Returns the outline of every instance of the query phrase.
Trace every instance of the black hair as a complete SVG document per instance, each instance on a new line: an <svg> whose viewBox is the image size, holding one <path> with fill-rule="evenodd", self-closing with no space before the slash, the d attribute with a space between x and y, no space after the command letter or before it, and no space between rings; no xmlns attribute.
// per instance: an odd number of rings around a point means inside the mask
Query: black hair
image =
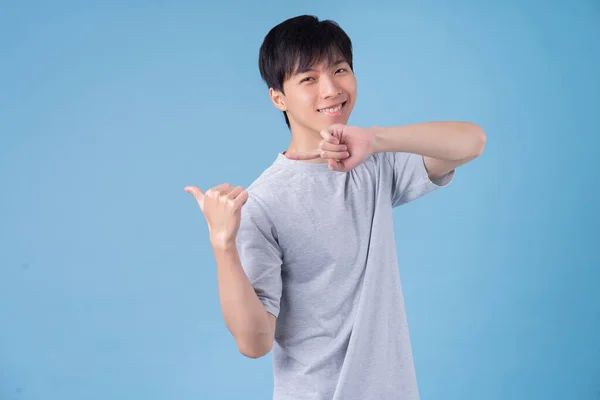
<svg viewBox="0 0 600 400"><path fill-rule="evenodd" d="M302 15L285 20L271 29L265 37L259 52L259 70L262 78L268 87L283 92L283 82L298 70L302 71L327 58L328 62L332 62L335 55L341 55L353 70L352 44L351 39L337 23L331 20L320 21L317 17L309 15ZM283 112L286 124L290 129L290 124L286 112Z"/></svg>

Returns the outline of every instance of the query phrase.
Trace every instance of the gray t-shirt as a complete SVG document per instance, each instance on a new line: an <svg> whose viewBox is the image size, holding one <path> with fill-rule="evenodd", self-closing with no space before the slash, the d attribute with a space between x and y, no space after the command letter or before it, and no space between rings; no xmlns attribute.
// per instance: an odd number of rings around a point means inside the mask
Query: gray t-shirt
<svg viewBox="0 0 600 400"><path fill-rule="evenodd" d="M278 317L273 350L274 400L406 400L419 398L396 252L392 214L392 208L416 199L452 181L455 171L434 182L429 179L421 155L395 152L373 154L362 164L346 173L329 170L328 165L289 160L280 152L274 162L247 189L250 197L242 209L242 218L237 243L242 265L258 296L268 312Z"/></svg>

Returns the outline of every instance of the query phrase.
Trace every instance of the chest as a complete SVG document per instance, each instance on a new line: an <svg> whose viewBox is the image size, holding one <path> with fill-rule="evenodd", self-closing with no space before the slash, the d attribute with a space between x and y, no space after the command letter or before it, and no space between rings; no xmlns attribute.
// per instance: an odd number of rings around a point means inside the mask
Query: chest
<svg viewBox="0 0 600 400"><path fill-rule="evenodd" d="M280 222L278 229L279 235L278 239L283 253L283 263L282 272L285 278L298 283L320 280L325 284L331 282L339 282L347 274L361 268L367 256L377 204L377 193L373 190L346 190L332 194L317 201L307 199L293 202L279 218Z"/></svg>

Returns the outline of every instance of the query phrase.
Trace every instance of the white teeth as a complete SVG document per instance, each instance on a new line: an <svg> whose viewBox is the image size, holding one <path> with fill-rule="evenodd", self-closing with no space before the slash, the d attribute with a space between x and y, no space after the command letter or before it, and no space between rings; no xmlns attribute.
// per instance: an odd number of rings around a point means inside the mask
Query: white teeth
<svg viewBox="0 0 600 400"><path fill-rule="evenodd" d="M342 108L342 104L339 104L339 105L333 108L330 108L318 110L321 112L334 113L338 111Z"/></svg>

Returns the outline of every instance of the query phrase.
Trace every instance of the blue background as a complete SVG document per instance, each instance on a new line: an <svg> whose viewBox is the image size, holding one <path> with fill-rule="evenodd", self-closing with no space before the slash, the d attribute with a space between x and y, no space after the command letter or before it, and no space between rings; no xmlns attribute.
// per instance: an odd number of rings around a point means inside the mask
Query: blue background
<svg viewBox="0 0 600 400"><path fill-rule="evenodd" d="M209 5L158 2L60 3L2 3L0 22L0 400L205 399L268 399L272 392L271 358L247 359L239 353L221 318L215 268L204 218L193 198L182 190L188 184L206 189L223 182L247 186L287 147L290 137L280 113L271 104L257 68L258 49L268 29L287 18L306 13L337 20L353 39L359 94L351 125L398 125L431 120L468 120L482 124L488 136L487 147L480 159L459 169L453 185L394 211L398 250L420 390L423 399L600 399L600 311L597 195L600 111L600 7L597 1L480 2L474 1L351 2L256 3L226 1Z"/></svg>

